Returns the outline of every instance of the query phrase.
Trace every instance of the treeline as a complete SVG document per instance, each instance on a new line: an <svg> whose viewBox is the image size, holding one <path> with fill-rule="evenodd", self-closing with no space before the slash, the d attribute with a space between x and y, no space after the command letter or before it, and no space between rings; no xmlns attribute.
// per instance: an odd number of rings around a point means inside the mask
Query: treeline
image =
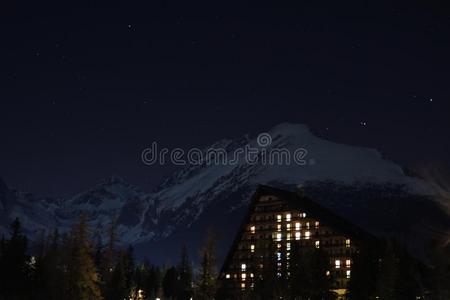
<svg viewBox="0 0 450 300"><path fill-rule="evenodd" d="M110 225L108 242L103 246L100 240L94 243L86 220L82 217L71 229L69 233L61 234L56 231L49 235L41 237L37 243L37 247L33 255L29 255L28 241L21 231L20 221L16 219L11 226L11 233L9 239L2 238L0 245L0 300L58 299L79 300L97 300L101 299L114 300L127 300L163 298L168 299L212 299L216 290L216 276L217 278L214 234L209 234L205 247L201 251L202 261L196 277L185 245L180 250L180 257L179 262L176 266L168 267L160 267L146 262L138 264L134 261L132 246L125 249L120 248L114 223Z"/></svg>
<svg viewBox="0 0 450 300"><path fill-rule="evenodd" d="M433 299L439 300L450 299L450 268L448 247L437 255L441 264L432 267L423 264L411 255L403 245L394 239L365 243L352 258L352 265L350 278L345 296L339 295L333 291L333 278L329 272L336 270L334 265L330 261L330 257L324 249L311 246L300 246L294 242L290 252L289 269L287 269L285 263L278 267L276 257L263 258L257 264L263 264L262 270L257 269L255 274L254 289L247 289L244 294L232 286L232 281L225 280L219 287L216 299L247 299L262 300L267 299L318 300L344 299L353 300L400 300ZM337 272L346 272L345 268L341 267ZM272 253L277 252L274 247Z"/></svg>
<svg viewBox="0 0 450 300"><path fill-rule="evenodd" d="M292 247L290 252L289 269L286 263L282 263L280 268L278 257L260 255L256 265L262 265L262 268L258 268L254 269L254 285L252 289L246 288L245 293L232 286L232 281L224 279L219 286L216 299L224 300L241 299L253 299L257 300L274 299L313 299L327 300L336 299L336 295L331 291L332 285L331 277L327 273L330 269L330 262L329 257L323 249L312 247L301 247L296 243L292 243ZM271 253L277 253L276 243L271 243Z"/></svg>
<svg viewBox="0 0 450 300"><path fill-rule="evenodd" d="M41 236L31 256L29 253L28 240L21 232L19 219L13 222L9 239L2 238L0 242L0 300L44 299L93 300L103 299L107 300L168 299L186 300L191 298L203 300L216 299L312 299L336 299L336 295L331 291L333 284L329 271L334 269L326 252L321 248L304 248L293 242L290 254L289 271L285 264L278 265L277 257L260 256L261 260L256 263L264 267L255 271L253 280L254 286L243 293L232 284L233 280L217 280L216 235L209 233L201 253L200 261L195 271L185 246L180 249L180 257L176 266L162 267L146 262L137 264L133 257L133 247L120 248L115 226L113 222L107 232L108 238L105 244L92 238L87 222L82 217L68 233L60 234L56 231L51 234ZM450 299L450 258L448 245L437 244L430 248L430 258L431 266L426 266L411 256L403 246L394 240L362 245L357 255L352 258L351 275L346 298L351 300L370 299L442 299Z"/></svg>

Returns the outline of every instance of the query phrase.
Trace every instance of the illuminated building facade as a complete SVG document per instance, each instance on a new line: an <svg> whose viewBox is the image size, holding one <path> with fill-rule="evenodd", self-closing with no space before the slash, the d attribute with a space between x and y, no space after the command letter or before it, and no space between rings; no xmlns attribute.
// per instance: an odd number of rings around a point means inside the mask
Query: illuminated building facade
<svg viewBox="0 0 450 300"><path fill-rule="evenodd" d="M290 277L289 268L293 253L293 249L308 249L321 248L329 261L329 268L326 272L326 276L330 276L331 289L339 295L345 295L347 285L352 275L352 257L358 250L358 244L366 239L369 235L357 227L305 197L299 194L264 186L260 186L252 198L248 212L222 267L219 279L232 289L243 293L254 288L255 280L263 266L262 262L267 256L272 259L278 276L285 278Z"/></svg>

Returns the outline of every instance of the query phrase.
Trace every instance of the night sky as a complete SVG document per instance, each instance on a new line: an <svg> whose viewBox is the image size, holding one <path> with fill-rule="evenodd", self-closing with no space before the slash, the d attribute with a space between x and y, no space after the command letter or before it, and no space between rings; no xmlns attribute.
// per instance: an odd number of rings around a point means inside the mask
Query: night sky
<svg viewBox="0 0 450 300"><path fill-rule="evenodd" d="M148 191L173 170L173 166L146 166L140 162L141 151L155 141L166 147L201 147L223 138L236 138L248 133L255 135L281 122L305 123L318 135L330 140L379 149L386 157L411 168L427 161L449 161L450 93L450 10L429 0L419 4L384 4L379 1L333 4L316 1L298 1L296 8L277 0L278 6L231 4L220 6L194 6L192 2L150 1L140 7L125 1L123 6L100 6L72 7L62 0L60 6L45 6L40 2L23 6L1 5L0 83L0 175L10 186L42 195L65 197L89 188L111 174L117 174Z"/></svg>

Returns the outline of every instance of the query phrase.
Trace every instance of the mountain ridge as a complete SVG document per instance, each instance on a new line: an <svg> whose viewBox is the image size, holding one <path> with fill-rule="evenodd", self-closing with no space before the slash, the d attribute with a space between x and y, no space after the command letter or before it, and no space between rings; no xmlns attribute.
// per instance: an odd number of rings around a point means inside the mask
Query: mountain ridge
<svg viewBox="0 0 450 300"><path fill-rule="evenodd" d="M175 172L164 180L151 192L147 193L116 175L109 176L89 189L67 199L58 200L16 192L7 199L0 199L0 233L6 234L8 223L15 217L23 218L24 228L28 236L37 236L37 232L44 230L51 230L56 227L66 231L80 214L86 215L94 231L103 232L113 219L117 220L119 236L124 243L137 245L138 251L143 255L152 247L174 248L180 239L188 239L194 244L200 244L201 237L197 231L202 230L201 225L222 227L222 234L228 236L233 234L234 223L238 223L252 193L258 184L294 187L310 182L324 182L331 180L346 185L356 185L361 182L382 186L392 184L406 187L412 194L423 194L429 192L424 182L419 179L406 176L402 168L398 165L383 158L380 152L374 149L346 145L325 140L314 135L306 125L299 124L282 123L268 131L270 143L263 147L257 143L259 137L253 138L246 136L233 140L222 139L203 149L218 148L225 149L227 159L231 157L237 149L247 146L259 149L259 156L263 150L286 149L292 156L296 149L306 148L305 165L287 164L270 165L260 162L251 165L244 157L240 157L234 165L213 164L209 165L189 165ZM362 199L353 199L351 205L365 209L361 204ZM339 211L340 206L335 203L330 204ZM0 198L2 192L2 184L0 179ZM322 204L331 205L324 200Z"/></svg>

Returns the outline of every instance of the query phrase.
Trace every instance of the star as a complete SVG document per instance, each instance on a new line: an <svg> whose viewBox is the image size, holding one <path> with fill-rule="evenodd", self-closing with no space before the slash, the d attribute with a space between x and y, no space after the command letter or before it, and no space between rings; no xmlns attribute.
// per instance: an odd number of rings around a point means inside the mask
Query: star
<svg viewBox="0 0 450 300"><path fill-rule="evenodd" d="M365 127L366 125L367 127L367 123L365 121L361 121L360 124L360 125Z"/></svg>
<svg viewBox="0 0 450 300"><path fill-rule="evenodd" d="M428 100L431 102L433 102L433 99L431 98Z"/></svg>

